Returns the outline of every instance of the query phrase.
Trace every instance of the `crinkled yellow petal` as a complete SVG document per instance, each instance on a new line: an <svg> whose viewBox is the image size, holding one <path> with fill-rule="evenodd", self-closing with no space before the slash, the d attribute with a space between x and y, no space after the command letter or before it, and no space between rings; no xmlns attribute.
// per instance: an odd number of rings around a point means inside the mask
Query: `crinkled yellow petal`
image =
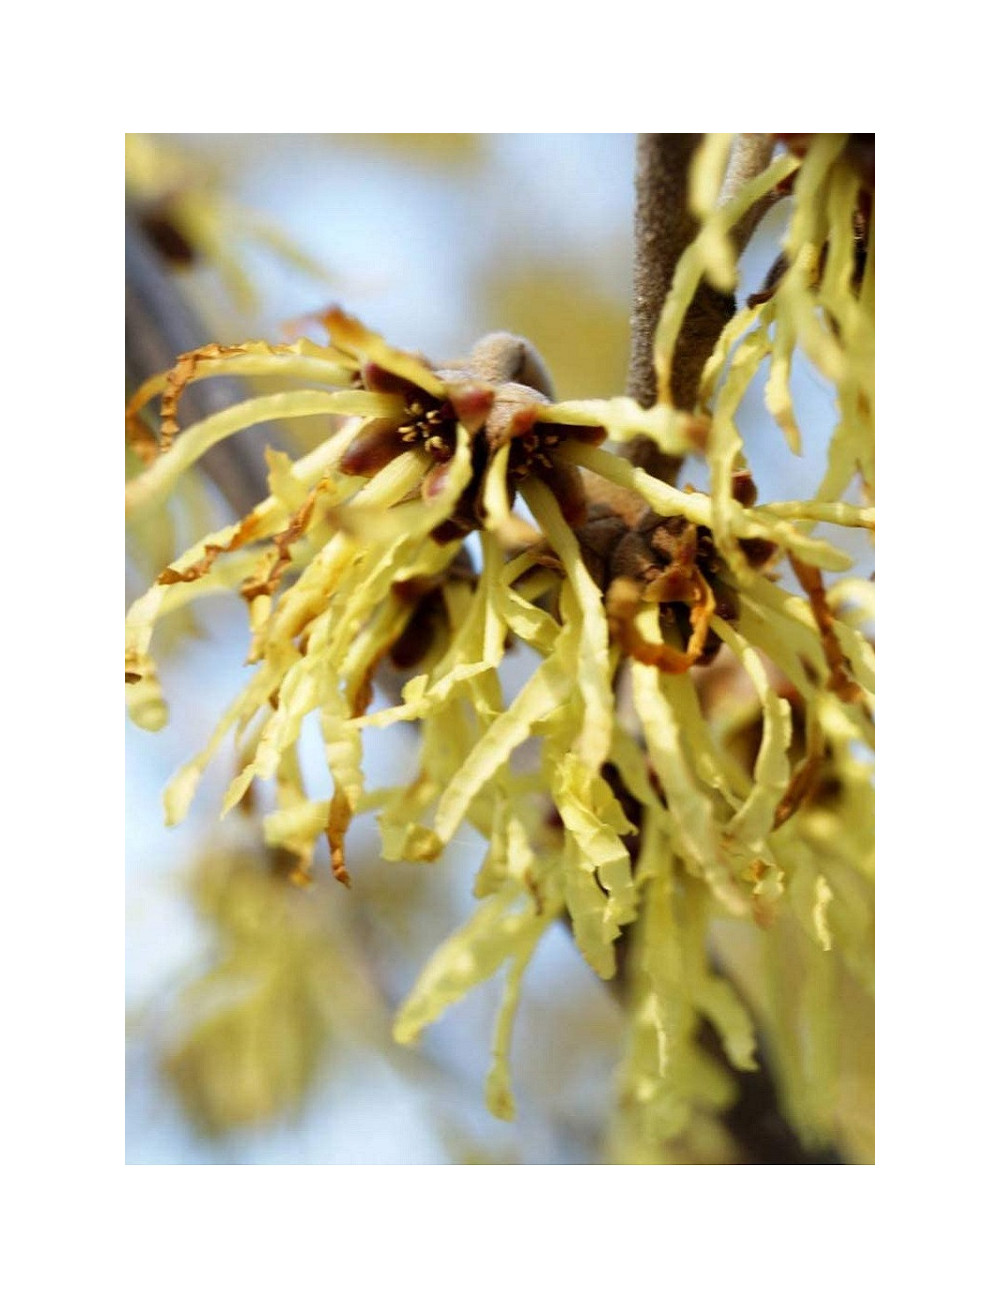
<svg viewBox="0 0 1000 1300"><path fill-rule="evenodd" d="M511 910L524 895L519 885L512 883L508 888L481 903L469 920L440 946L425 967L397 1015L393 1033L397 1043L414 1042L423 1029L476 985L491 977L507 959L519 951L527 940L533 940L550 923L551 915L538 916L533 905Z"/></svg>
<svg viewBox="0 0 1000 1300"><path fill-rule="evenodd" d="M384 416L402 412L402 404L399 398L360 391L331 393L317 390L304 390L252 398L228 408L187 428L169 450L126 485L126 513L149 509L164 500L182 473L212 447L229 436L257 424L274 420L319 415L341 415Z"/></svg>
<svg viewBox="0 0 1000 1300"><path fill-rule="evenodd" d="M499 716L472 750L462 767L442 795L434 823L435 833L442 842L450 840L460 824L473 797L507 761L513 751L531 735L536 724L554 710L568 695L573 683L561 658L555 655L542 663L507 710Z"/></svg>
<svg viewBox="0 0 1000 1300"><path fill-rule="evenodd" d="M494 531L504 526L511 517L511 505L507 488L507 474L511 443L505 442L493 455L487 467L483 491L483 504L487 528Z"/></svg>
<svg viewBox="0 0 1000 1300"><path fill-rule="evenodd" d="M797 455L801 453L801 434L795 418L790 388L791 363L795 347L795 336L788 318L783 314L778 317L774 330L770 369L764 391L765 404L784 433L790 450Z"/></svg>
<svg viewBox="0 0 1000 1300"><path fill-rule="evenodd" d="M266 703L281 676L281 665L269 664L258 669L250 683L236 698L223 715L213 731L208 743L200 753L181 767L168 784L163 796L167 825L176 825L185 817L201 777L225 736L243 718L250 718ZM240 792L240 799L249 784L249 780Z"/></svg>
<svg viewBox="0 0 1000 1300"><path fill-rule="evenodd" d="M745 558L733 539L739 504L733 499L732 478L742 452L743 442L736 424L737 411L770 345L766 327L760 327L738 342L733 353L728 373L717 394L706 451L711 483L711 522L714 542L736 574L742 578L749 568Z"/></svg>
<svg viewBox="0 0 1000 1300"><path fill-rule="evenodd" d="M265 459L268 469L268 486L271 496L286 505L291 513L299 509L307 498L308 490L295 473L295 462L284 452L267 446L264 451Z"/></svg>
<svg viewBox="0 0 1000 1300"><path fill-rule="evenodd" d="M654 358L658 381L658 397L660 402L670 404L669 380L676 344L682 323L706 268L705 247L717 249L720 234L728 232L755 203L798 167L798 161L788 154L776 159L759 175L746 185L728 202L714 214L713 223L707 234L703 232L688 248L678 261L671 289L666 299L654 338Z"/></svg>
<svg viewBox="0 0 1000 1300"><path fill-rule="evenodd" d="M750 1071L758 1068L754 1056L756 1044L753 1022L748 1011L729 982L723 978L708 976L698 985L694 997L695 1004L709 1018L719 1035L729 1061L738 1069Z"/></svg>
<svg viewBox="0 0 1000 1300"><path fill-rule="evenodd" d="M521 492L565 570L568 584L579 607L577 683L583 699L584 713L582 729L575 742L576 752L591 769L596 771L604 761L610 748L614 707L611 677L608 627L601 593L588 572L575 536L565 521L554 496L542 483L528 479Z"/></svg>
<svg viewBox="0 0 1000 1300"><path fill-rule="evenodd" d="M263 819L265 842L272 846L287 846L291 840L309 840L311 844L321 835L327 825L329 814L329 799L310 800L269 813Z"/></svg>
<svg viewBox="0 0 1000 1300"><path fill-rule="evenodd" d="M673 905L674 884L668 858L660 872L646 884L643 927L646 940L642 946L641 966L649 980L652 1018L656 1031L659 1060L659 1073L667 1079L676 1069L681 1055L689 1000L685 986L683 966L683 947Z"/></svg>
<svg viewBox="0 0 1000 1300"><path fill-rule="evenodd" d="M355 812L364 787L362 768L362 747L360 733L344 726L348 713L347 702L342 696L331 691L324 699L320 712L320 720L325 756L333 784L326 830L331 859L331 866L336 879L349 884L344 855L344 837Z"/></svg>
<svg viewBox="0 0 1000 1300"><path fill-rule="evenodd" d="M333 343L346 352L373 362L395 375L406 380L435 397L442 398L446 395L445 383L417 357L392 347L380 336L366 327L359 320L335 307L321 317Z"/></svg>
<svg viewBox="0 0 1000 1300"><path fill-rule="evenodd" d="M570 838L563 852L563 886L567 910L571 919L574 939L581 953L600 978L611 979L617 974L613 944L622 930L608 913L606 897L596 881L592 867L582 852L577 841Z"/></svg>
<svg viewBox="0 0 1000 1300"><path fill-rule="evenodd" d="M746 903L727 869L720 827L714 818L711 799L699 786L689 767L683 748L677 719L668 701L673 689L672 678L659 674L655 667L635 662L631 665L635 709L641 721L651 761L665 793L670 816L671 840L676 851L698 875L702 875L722 902L737 915L746 912Z"/></svg>
<svg viewBox="0 0 1000 1300"><path fill-rule="evenodd" d="M788 752L792 737L791 712L787 701L780 698L769 682L760 658L742 636L721 619L712 618L712 627L741 663L761 701L762 735L754 766L752 789L746 801L730 820L727 833L755 852L763 849L764 841L772 829L776 810L788 787L790 772Z"/></svg>
<svg viewBox="0 0 1000 1300"><path fill-rule="evenodd" d="M307 340L301 340L295 343L274 345L263 341L253 341L231 346L210 346L182 356L178 364L188 363L184 385L217 376L270 377L311 381L344 389L351 385L356 372L335 360ZM137 412L151 400L166 390L177 367L171 371L161 373L145 381L130 399L127 410L131 413Z"/></svg>
<svg viewBox="0 0 1000 1300"><path fill-rule="evenodd" d="M629 858L620 836L637 830L625 817L613 793L603 779L588 769L575 754L570 753L559 763L553 794L565 831L577 843L581 857L589 870L595 872L607 897L606 908L609 919L624 925L633 920L636 914L636 901Z"/></svg>
<svg viewBox="0 0 1000 1300"><path fill-rule="evenodd" d="M502 583L495 589L495 606L504 623L517 638L543 655L551 654L560 630L552 616L522 596L510 586Z"/></svg>
<svg viewBox="0 0 1000 1300"><path fill-rule="evenodd" d="M710 356L703 369L699 387L699 405L704 406L708 404L720 378L725 371L735 344L756 325L770 325L773 319L773 307L767 302L751 307L745 307L737 311L723 329Z"/></svg>
<svg viewBox="0 0 1000 1300"><path fill-rule="evenodd" d="M523 939L511 961L497 1018L492 1047L492 1063L486 1082L486 1098L489 1109L497 1118L509 1121L517 1117L511 1085L509 1059L514 1022L519 1002L524 974L551 917L549 916Z"/></svg>
<svg viewBox="0 0 1000 1300"><path fill-rule="evenodd" d="M720 747L705 718L692 675L687 673L675 676L671 697L671 701L681 733L688 742L695 773L704 784L719 794L735 810L748 795L750 783L743 772L729 760Z"/></svg>
<svg viewBox="0 0 1000 1300"><path fill-rule="evenodd" d="M534 857L526 828L514 811L507 790L502 787L497 790L492 809L492 829L487 853L474 883L473 892L476 898L486 898L515 879L519 880L527 889Z"/></svg>
<svg viewBox="0 0 1000 1300"><path fill-rule="evenodd" d="M687 889L678 907L689 995L693 1003L710 1021L718 1034L727 1058L736 1069L750 1071L758 1069L755 1059L756 1038L751 1015L728 979L711 972L708 962L711 897L702 886Z"/></svg>

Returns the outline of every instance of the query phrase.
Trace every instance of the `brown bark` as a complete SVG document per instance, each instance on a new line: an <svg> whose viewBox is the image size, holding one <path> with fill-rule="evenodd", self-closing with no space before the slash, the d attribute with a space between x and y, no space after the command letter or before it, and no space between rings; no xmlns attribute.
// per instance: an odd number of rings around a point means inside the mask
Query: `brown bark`
<svg viewBox="0 0 1000 1300"><path fill-rule="evenodd" d="M657 383L654 365L653 341L665 298L669 292L680 257L697 234L700 225L688 206L688 176L692 159L701 139L701 135L641 134L637 137L634 283L631 350L627 394L646 408L657 401ZM682 324L669 378L670 401L676 408L692 410L696 402L701 374L720 334L736 309L733 294L721 293L702 280ZM721 197L723 201L766 166L773 149L772 136L744 135L736 140ZM673 483L682 459L664 455L650 439L636 439L624 452L634 464L664 481ZM742 249L769 203L764 199L747 214L732 234L738 249Z"/></svg>

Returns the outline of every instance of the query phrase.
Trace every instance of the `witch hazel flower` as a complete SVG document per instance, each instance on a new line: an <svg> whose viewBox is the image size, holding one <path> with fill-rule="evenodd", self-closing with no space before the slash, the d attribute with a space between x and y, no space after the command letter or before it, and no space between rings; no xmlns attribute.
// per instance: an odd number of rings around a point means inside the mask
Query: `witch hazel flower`
<svg viewBox="0 0 1000 1300"><path fill-rule="evenodd" d="M628 399L558 402L534 348L509 334L487 335L461 360L440 365L396 348L338 308L321 317L328 341L201 348L143 386L128 405L128 433L147 465L126 489L130 514L152 510L212 445L260 422L326 415L337 421L329 437L297 459L269 451L269 496L241 519L204 537L166 568L127 614L126 689L132 719L154 731L168 718L150 645L159 620L204 595L228 588L247 603L251 675L197 755L177 772L164 795L169 823L185 816L204 770L231 734L240 760L222 809L234 809L255 785L273 787L273 806L262 819L265 842L294 854L298 879L307 881L318 840L337 879L349 883L344 836L357 813L377 812L384 858L435 861L463 826L475 829L487 846L474 888L480 907L432 959L398 1015L396 1035L406 1042L478 982L507 967L487 1096L496 1114L513 1113L507 1058L520 981L542 934L565 916L582 955L603 979L618 972L617 940L636 921L636 999L628 1094L662 1101L665 1126L680 1123L703 1070L690 1037L697 1014L708 1016L734 1066L753 1069L753 1027L734 989L708 965L708 926L717 914L770 926L788 895L821 949L841 925L828 878L861 895L841 857L830 859L815 790L858 791L867 779L855 749L873 744L873 649L864 631L867 585L826 578L851 570L852 557L814 527L872 528L874 510L841 501L851 465L868 474L868 320L842 274L852 193L830 149L801 163L801 195L813 219L792 219L789 283L739 315L706 367L704 399L697 413L674 410L666 390L649 410ZM801 326L816 358L829 366L846 413L816 500L759 504L732 416L758 366L771 359L770 402L789 428L788 344ZM701 274L726 275L726 224L799 164L782 158L720 217L712 211L667 300L657 342L657 373L668 376L679 323ZM704 703L695 674L724 651L753 700L757 745L748 761L737 760ZM364 733L402 723L418 728L417 777L389 790L366 786ZM280 391L250 398L180 432L176 412L185 387L223 373L279 381ZM662 483L607 446L644 437L669 456L704 455L712 478L706 494ZM329 781L323 798L308 797L297 752L304 721L318 717ZM798 239L815 242L829 227L831 249L818 291L832 324L819 320ZM538 665L516 694L504 685L503 663L524 646ZM393 673L398 696L377 707L376 684ZM778 578L786 559L806 598L785 589ZM158 433L142 413L160 399Z"/></svg>

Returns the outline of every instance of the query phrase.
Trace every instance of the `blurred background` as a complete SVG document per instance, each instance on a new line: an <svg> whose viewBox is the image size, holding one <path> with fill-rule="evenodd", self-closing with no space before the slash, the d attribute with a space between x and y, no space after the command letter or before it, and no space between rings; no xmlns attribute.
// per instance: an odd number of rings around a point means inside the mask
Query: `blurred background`
<svg viewBox="0 0 1000 1300"><path fill-rule="evenodd" d="M494 981L448 1012L413 1051L392 1044L392 1015L434 948L468 916L482 847L468 830L438 863L383 864L372 817L358 817L347 839L353 887L346 891L318 868L312 890L291 892L264 857L251 811L219 821L217 809L237 757L229 748L213 763L184 825L165 830L160 792L178 766L203 746L218 714L235 693L248 635L241 601L212 596L164 627L158 646L171 724L155 735L127 724L126 925L126 1156L129 1163L561 1163L623 1160L611 1121L623 1020L617 1005L556 926L529 971L511 1053L518 1118L511 1124L492 1119L482 1097L500 988ZM528 335L547 359L560 397L608 397L625 388L631 284L633 136L629 135L407 135L129 136L126 143L126 196L204 333L187 344L290 338L304 331L293 322L336 301L399 347L420 350L437 362L462 355L480 334L500 328ZM807 369L795 376L806 454L793 459L763 409L759 382L743 404L748 447L762 498L809 496L822 473L820 457L834 417L829 395ZM131 602L182 547L230 516L210 485L191 483L168 515L128 535L127 597ZM412 772L415 738L400 727L366 737L366 769L371 787L399 783ZM760 287L777 251L780 204L745 255L742 296ZM323 762L317 737L306 733L306 767ZM697 466L680 481L705 482Z"/></svg>

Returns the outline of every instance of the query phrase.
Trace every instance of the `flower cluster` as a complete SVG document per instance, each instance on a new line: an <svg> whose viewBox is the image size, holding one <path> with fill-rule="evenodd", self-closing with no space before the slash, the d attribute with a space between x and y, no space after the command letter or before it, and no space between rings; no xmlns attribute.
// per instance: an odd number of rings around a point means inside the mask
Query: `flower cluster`
<svg viewBox="0 0 1000 1300"><path fill-rule="evenodd" d="M432 959L400 1012L395 1033L408 1042L472 986L507 966L487 1097L497 1115L513 1114L507 1055L522 975L544 931L565 914L582 955L603 979L619 972L618 939L632 926L632 1032L622 1094L644 1140L661 1141L681 1132L699 1106L724 1106L727 1086L695 1039L698 1017L708 1019L733 1067L754 1069L754 1029L744 1001L710 961L709 927L719 915L745 921L778 944L790 923L823 960L834 945L867 981L870 916L867 750L873 745L873 650L867 635L871 585L853 576L831 586L823 575L849 572L852 558L814 528L872 528L874 510L842 500L856 474L871 489L872 253L859 287L853 276L857 177L843 157L843 137L820 137L803 159L785 154L723 208L707 207L702 232L681 264L657 334L657 372L667 376L681 321L702 275L724 288L736 274L726 232L763 193L795 175L785 273L772 294L736 315L705 370L702 409L676 412L664 398L648 411L627 400L556 403L532 350L511 336L489 336L462 361L441 366L395 348L338 309L322 317L328 342L202 348L144 386L129 404L130 437L148 447L144 407L161 397L159 452L128 488L129 512L141 516L216 442L260 421L324 414L338 418L333 434L297 461L269 452L269 497L243 518L204 538L172 563L127 615L126 683L133 720L154 730L167 720L149 644L161 617L220 587L239 591L248 606L252 673L200 753L176 774L164 797L170 823L184 817L204 769L232 731L242 760L223 805L233 809L255 782L274 782L275 807L263 818L266 843L292 852L306 880L317 839L324 841L335 876L347 883L344 834L359 811L377 810L384 858L432 861L466 824L488 845L474 888L480 907ZM815 500L758 504L734 416L752 378L769 357L768 403L793 445L798 437L787 379L796 346L837 386L841 418ZM282 391L251 398L174 436L178 401L186 385L221 374L279 378ZM364 733L403 722L420 727L419 775L396 789L365 788ZM669 455L704 454L712 477L707 494L664 484L601 443L648 437ZM324 799L306 795L296 750L308 715L318 715L330 779ZM804 1129L822 1136L835 1123L810 1080L796 1094ZM738 676L741 714L714 708L706 665ZM520 645L538 657L534 673L510 699L500 669ZM835 1001L805 981L803 1005L828 1044ZM398 699L373 708L379 673L391 665L406 676ZM713 176L721 143L709 136L698 177ZM832 806L849 807L847 842L835 835ZM778 580L786 560L804 590L799 597Z"/></svg>

